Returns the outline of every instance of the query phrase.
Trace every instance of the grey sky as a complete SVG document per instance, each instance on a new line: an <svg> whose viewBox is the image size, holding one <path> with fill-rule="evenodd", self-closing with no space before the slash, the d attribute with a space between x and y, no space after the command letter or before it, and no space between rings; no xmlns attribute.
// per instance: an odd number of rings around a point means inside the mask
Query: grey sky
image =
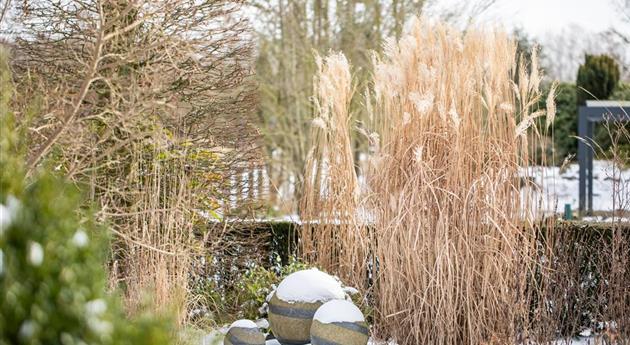
<svg viewBox="0 0 630 345"><path fill-rule="evenodd" d="M630 16L630 13L622 14L615 6L615 0L498 0L497 4L486 16L501 23L508 28L521 27L531 35L539 38L550 32L557 32L574 24L578 25L592 32L600 32L605 31L613 26L619 27L623 24L620 19L621 15ZM630 30L625 26L624 30Z"/></svg>

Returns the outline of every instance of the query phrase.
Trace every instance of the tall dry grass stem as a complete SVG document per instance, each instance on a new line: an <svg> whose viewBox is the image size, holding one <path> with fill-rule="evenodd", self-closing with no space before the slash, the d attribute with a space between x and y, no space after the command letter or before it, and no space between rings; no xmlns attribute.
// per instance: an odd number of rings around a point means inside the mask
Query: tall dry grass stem
<svg viewBox="0 0 630 345"><path fill-rule="evenodd" d="M300 215L304 223L301 239L301 254L309 260L330 271L334 271L346 278L354 278L358 269L363 268L363 246L359 246L365 237L361 233L361 228L357 225L356 214L359 204L358 185L350 133L351 127L351 118L349 110L353 92L353 83L349 63L343 54L333 54L323 59L317 58L318 72L314 82L316 117L312 122L313 147L308 153L303 192L300 205Z"/></svg>
<svg viewBox="0 0 630 345"><path fill-rule="evenodd" d="M362 193L357 200L355 168L351 160L347 108L350 91L349 74L335 69L344 60L339 54L327 58L316 79L319 107L314 148L308 160L305 196L301 202L305 225L301 238L304 255L361 285L373 297L376 335L394 336L400 344L505 344L526 336L523 331L532 316L528 302L528 278L535 270L537 213L538 197L528 178L546 131L541 118L547 113L536 106L541 96L540 87L541 77L534 52L531 67L519 62L515 42L503 32L472 29L464 34L448 26L417 19L399 40L389 40L384 47L384 54L374 58L373 86L366 101L371 118L369 138L372 145ZM372 285L365 285L366 267L370 268ZM332 223L341 224L336 232L327 226Z"/></svg>

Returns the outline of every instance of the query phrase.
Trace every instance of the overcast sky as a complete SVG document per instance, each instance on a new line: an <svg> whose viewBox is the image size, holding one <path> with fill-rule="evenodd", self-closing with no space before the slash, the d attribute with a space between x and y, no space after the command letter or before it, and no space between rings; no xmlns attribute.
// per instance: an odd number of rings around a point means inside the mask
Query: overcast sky
<svg viewBox="0 0 630 345"><path fill-rule="evenodd" d="M630 16L630 13L621 14L614 4L616 0L497 0L497 4L485 15L487 21L496 21L503 24L509 29L519 26L532 36L540 38L549 32L557 32L574 24L581 26L589 31L596 32L605 31L612 26L621 27L620 15ZM446 3L452 0L438 0ZM628 26L623 30L630 30Z"/></svg>

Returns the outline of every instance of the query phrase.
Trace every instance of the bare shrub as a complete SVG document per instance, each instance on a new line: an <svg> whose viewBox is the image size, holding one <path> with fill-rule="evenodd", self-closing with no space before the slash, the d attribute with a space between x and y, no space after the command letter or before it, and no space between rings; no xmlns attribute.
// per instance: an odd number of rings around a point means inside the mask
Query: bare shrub
<svg viewBox="0 0 630 345"><path fill-rule="evenodd" d="M44 111L31 119L18 112L21 129L28 132L28 166L30 170L50 166L89 191L89 201L101 206L100 219L111 224L115 234L113 242L112 284L124 286L130 311L142 300L146 289L154 289L158 308L174 304L183 321L188 287L186 282L191 258L203 247L193 234L194 225L205 221L195 210L216 210L232 190L226 183L237 168L259 159L256 130L251 126L250 117L256 101L254 84L252 78L251 44L248 24L241 14L239 1L178 1L75 0L71 1L26 1L17 3L14 58L13 63L22 97L39 94Z"/></svg>

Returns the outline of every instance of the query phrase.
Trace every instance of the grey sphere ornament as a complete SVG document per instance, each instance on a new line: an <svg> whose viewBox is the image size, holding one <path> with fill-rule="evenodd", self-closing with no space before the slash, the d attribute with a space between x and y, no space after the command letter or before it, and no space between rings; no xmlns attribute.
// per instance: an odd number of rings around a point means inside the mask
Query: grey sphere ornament
<svg viewBox="0 0 630 345"><path fill-rule="evenodd" d="M265 345L265 335L260 331L255 323L249 320L238 320L231 325L225 337L224 341L224 345Z"/></svg>
<svg viewBox="0 0 630 345"><path fill-rule="evenodd" d="M333 300L322 305L315 314L311 328L311 345L327 345L332 344L355 345L367 345L369 337L369 330L363 314L352 302L344 300Z"/></svg>

